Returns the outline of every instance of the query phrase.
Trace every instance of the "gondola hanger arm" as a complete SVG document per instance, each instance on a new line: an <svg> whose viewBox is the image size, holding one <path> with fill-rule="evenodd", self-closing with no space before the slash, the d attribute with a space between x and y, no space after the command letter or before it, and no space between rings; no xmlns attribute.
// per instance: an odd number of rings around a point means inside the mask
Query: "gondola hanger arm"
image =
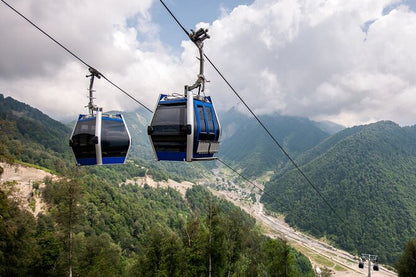
<svg viewBox="0 0 416 277"><path fill-rule="evenodd" d="M94 98L93 95L94 89L93 91L94 77L96 77L99 79L101 78L102 74L97 70L91 67L89 67L89 70L90 74L85 76L88 78L90 78L90 83L88 91L89 91L89 102L87 106L91 115L93 115L94 111L98 111L103 109L98 107L93 103Z"/></svg>
<svg viewBox="0 0 416 277"><path fill-rule="evenodd" d="M207 81L204 75L204 59L203 44L203 40L211 38L208 34L208 29L201 28L197 31L191 30L191 33L189 33L189 37L194 43L197 47L198 48L200 57L198 59L200 62L200 68L198 76L198 78L194 84L190 86L186 86L188 92L196 88L200 88L200 91L198 92L198 96L200 92L204 92L205 88L205 82L208 82Z"/></svg>

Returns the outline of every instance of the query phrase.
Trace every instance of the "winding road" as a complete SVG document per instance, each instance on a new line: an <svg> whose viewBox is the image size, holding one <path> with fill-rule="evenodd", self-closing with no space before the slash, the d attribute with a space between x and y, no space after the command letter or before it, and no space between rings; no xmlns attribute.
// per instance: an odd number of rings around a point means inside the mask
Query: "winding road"
<svg viewBox="0 0 416 277"><path fill-rule="evenodd" d="M258 185L256 189L251 185L246 184L242 187L230 181L234 178L218 178L224 176L224 172L220 172L220 168L213 170L217 185L214 189L211 185L210 189L214 194L234 203L256 219L258 223L265 231L267 235L273 238L279 238L286 239L292 246L300 251L310 259L315 269L319 267L318 271L322 271L321 269L331 270L331 276L343 277L368 276L368 268L366 263L364 269L359 269L357 257L345 251L336 248L320 240L295 230L286 223L283 217L277 217L266 214L262 203L260 203L261 192L262 186ZM379 265L379 271L373 271L371 268L371 276L376 277L388 277L397 276L397 274L382 265ZM255 204L250 196L255 192ZM218 184L218 183L220 179L225 180Z"/></svg>

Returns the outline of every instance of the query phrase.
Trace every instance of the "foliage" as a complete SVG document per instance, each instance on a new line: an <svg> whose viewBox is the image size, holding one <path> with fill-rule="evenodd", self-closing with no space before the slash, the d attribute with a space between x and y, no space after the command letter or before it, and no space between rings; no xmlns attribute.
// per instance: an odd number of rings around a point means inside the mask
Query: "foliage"
<svg viewBox="0 0 416 277"><path fill-rule="evenodd" d="M416 188L416 154L415 127L402 128L391 122L381 122L347 129L333 136L298 159L302 161L302 170L314 184L324 198L335 209L336 215L318 194L297 171L292 169L274 177L266 186L266 193L262 199L268 208L285 214L287 222L320 237L325 236L337 245L351 252L360 253L376 253L382 262L393 263L400 253L400 245L416 235L416 197L413 192Z"/></svg>
<svg viewBox="0 0 416 277"><path fill-rule="evenodd" d="M40 214L36 221L30 213L20 210L18 204L0 192L0 276L68 276L70 265L74 276L208 276L210 272L214 276L271 276L278 265L275 259L285 262L286 271L290 277L304 271L306 277L313 269L305 263L305 257L288 247L284 242L263 237L255 225L255 220L240 209L230 203L213 196L207 189L197 185L186 193L186 200L174 189L154 189L147 185L142 186L125 184L127 180L150 175L157 180L190 180L203 177L206 171L204 166L192 163L151 162L148 157L150 147L144 139L147 135L142 132L133 135L132 153L136 153L126 165L77 168L71 166L74 160L67 142L70 132L69 128L51 119L39 111L15 100L0 95L0 158L9 162L16 160L44 167L61 175L60 180L44 179L45 188L40 190L48 208L46 214ZM135 114L127 114L133 130L144 129L146 118ZM269 259L265 259L265 251L271 242L279 249L289 250L270 254ZM215 166L211 162L207 168ZM139 152L144 154L138 158Z"/></svg>
<svg viewBox="0 0 416 277"><path fill-rule="evenodd" d="M413 239L406 244L403 252L396 264L396 268L398 272L399 276L414 277L416 276L416 239Z"/></svg>
<svg viewBox="0 0 416 277"><path fill-rule="evenodd" d="M70 129L64 125L50 118L38 110L15 100L9 97L5 98L0 93L0 160L4 160L9 163L18 160L47 168L56 172L62 172L68 167L71 153L68 144Z"/></svg>
<svg viewBox="0 0 416 277"><path fill-rule="evenodd" d="M32 266L36 264L37 254L37 246L34 237L34 231L32 227L35 223L34 219L28 212L20 210L17 202L11 199L2 191L0 191L0 276L22 276L30 273Z"/></svg>
<svg viewBox="0 0 416 277"><path fill-rule="evenodd" d="M72 176L78 175L78 179L62 179L57 181L47 178L43 195L49 206L49 215L40 215L37 221L29 214L20 210L4 193L0 194L1 220L6 222L0 226L13 226L12 231L0 227L0 268L2 275L15 276L62 276L68 273L68 261L69 253L68 236L71 229L69 224L73 224L73 240L72 271L75 276L208 276L210 269L212 276L272 276L277 268L282 268L281 263L289 276L299 276L300 272L306 273L301 276L312 276L312 269L309 263L305 263L305 257L292 249L284 241L272 240L261 235L255 225L255 221L237 207L212 195L204 187L196 186L187 192L187 205L179 193L172 189L154 189L147 186L141 188L136 185L113 186L99 176L86 174L82 171L76 171Z"/></svg>

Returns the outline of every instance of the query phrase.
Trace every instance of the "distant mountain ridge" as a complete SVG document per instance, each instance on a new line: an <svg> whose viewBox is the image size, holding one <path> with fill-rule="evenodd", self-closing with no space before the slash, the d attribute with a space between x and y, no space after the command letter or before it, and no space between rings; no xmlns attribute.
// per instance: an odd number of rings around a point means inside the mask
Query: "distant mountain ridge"
<svg viewBox="0 0 416 277"><path fill-rule="evenodd" d="M243 174L248 176L257 177L268 171L273 171L278 174L287 164L288 159L254 118L244 115L233 109L222 115L222 125L224 136L220 149L219 156L226 161L241 169ZM314 147L331 135L330 131L324 131L333 128L343 129L340 125L329 123L320 123L312 121L306 118L274 114L261 116L260 120L278 141L279 143L291 156L295 157Z"/></svg>
<svg viewBox="0 0 416 277"><path fill-rule="evenodd" d="M42 144L46 147L50 147L51 149L58 150L63 152L63 145L68 143L63 143L64 140L55 140L55 137L68 137L71 130L63 124L51 118L39 110L31 107L10 97L3 98L5 97L0 93L0 118L4 120L17 122L16 126L22 135L26 138Z"/></svg>

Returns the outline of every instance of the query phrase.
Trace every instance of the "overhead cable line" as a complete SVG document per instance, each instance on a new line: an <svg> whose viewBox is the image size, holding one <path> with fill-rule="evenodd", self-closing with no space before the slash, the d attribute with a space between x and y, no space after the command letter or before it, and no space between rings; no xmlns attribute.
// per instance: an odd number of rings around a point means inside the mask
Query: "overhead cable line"
<svg viewBox="0 0 416 277"><path fill-rule="evenodd" d="M81 58L58 41L53 37L46 32L32 21L25 16L4 0L1 0L3 3L17 14L24 19L43 34L46 36L62 48L80 62L87 67L92 69L95 71L108 82L127 96L150 112L152 114L152 110L146 106L130 94L110 80L110 79L105 76L93 67L86 62Z"/></svg>
<svg viewBox="0 0 416 277"><path fill-rule="evenodd" d="M234 93L240 100L257 121L260 125L270 137L273 141L280 149L298 171L304 178L307 182L316 192L319 196L331 210L341 222L346 223L343 219L336 211L333 207L313 183L307 176L300 167L278 141L249 106L248 105L234 88L221 72L214 64L205 53L204 56L212 66L215 70L226 83ZM159 0L162 4L177 23L179 26L187 35L189 38L189 33L162 0Z"/></svg>
<svg viewBox="0 0 416 277"><path fill-rule="evenodd" d="M318 194L335 215L344 223L345 222L338 214L329 202L325 198L316 187L312 182L305 174L272 134L257 116L254 112L246 103L220 71L209 58L205 53L204 56L209 62L234 93L240 100L254 117L262 127L275 143L301 174L309 184ZM73 52L66 47L21 13L5 1L1 0L4 4L20 16L46 36L87 67L93 69L99 73L99 75L116 88L122 92L127 96L153 114L153 111L138 100L119 86L117 85L108 78L86 62ZM185 33L186 33L189 38L190 34L183 26L162 0L160 1L166 9Z"/></svg>

